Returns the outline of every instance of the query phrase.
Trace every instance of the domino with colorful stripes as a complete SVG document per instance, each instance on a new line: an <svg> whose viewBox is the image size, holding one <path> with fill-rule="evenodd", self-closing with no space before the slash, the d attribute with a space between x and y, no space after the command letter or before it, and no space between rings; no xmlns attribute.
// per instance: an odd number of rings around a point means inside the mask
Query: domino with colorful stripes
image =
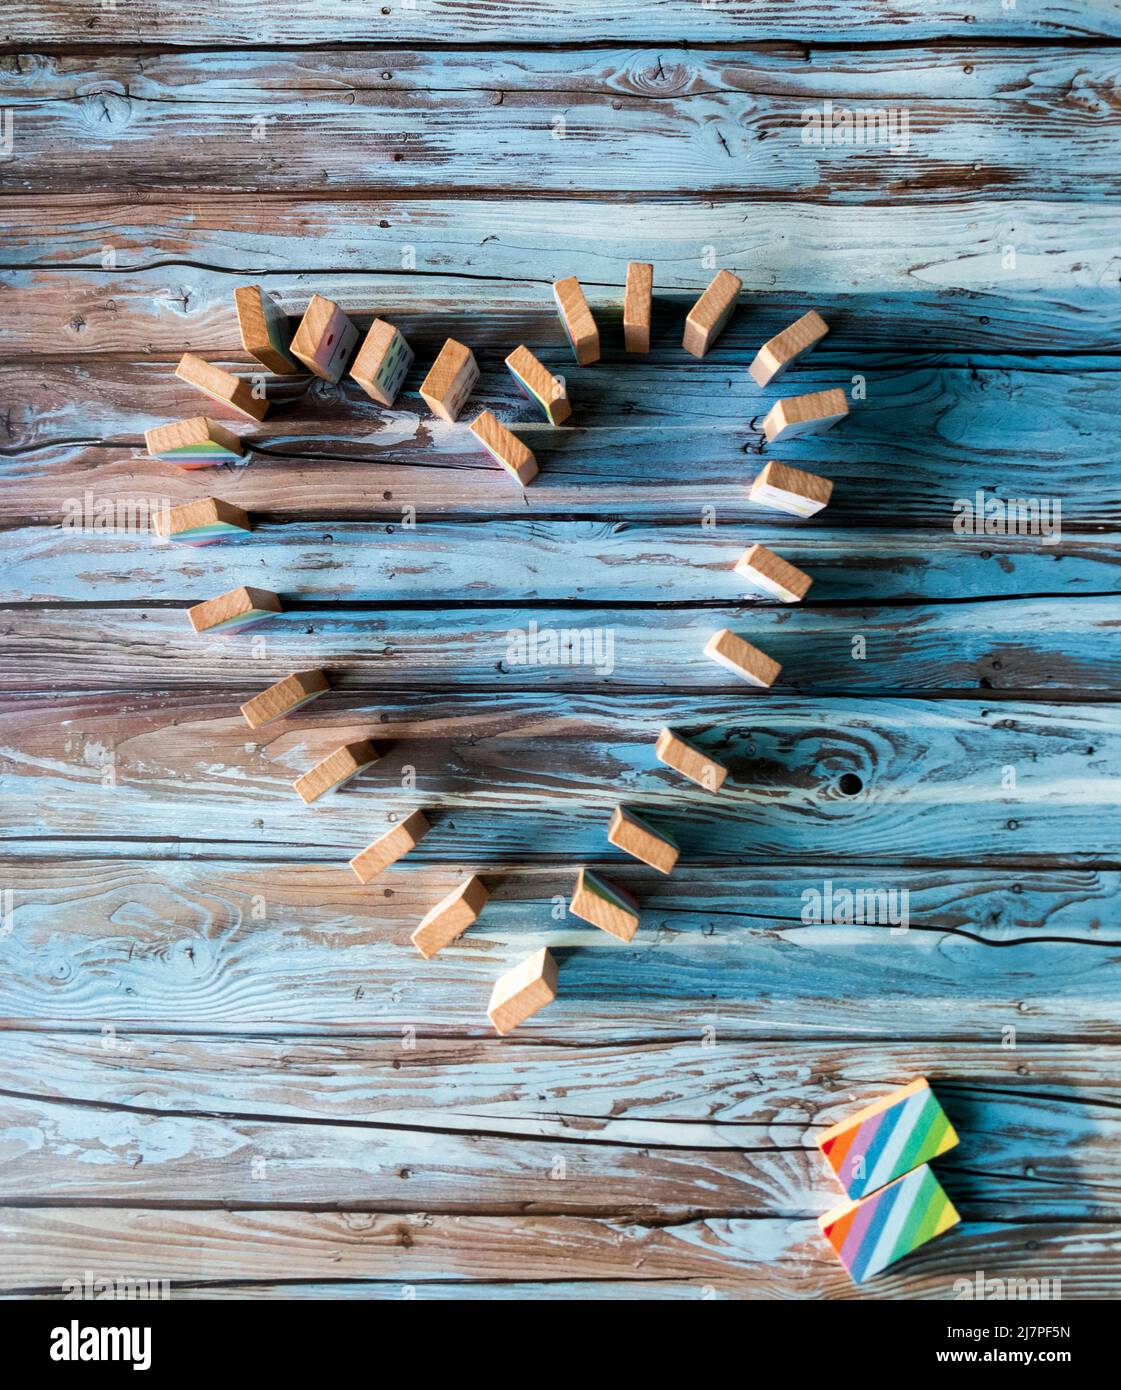
<svg viewBox="0 0 1121 1390"><path fill-rule="evenodd" d="M948 1151L958 1143L958 1137L925 1078L920 1079L866 1107L820 1134L817 1145L848 1196L857 1199L882 1187L898 1177Z"/></svg>
<svg viewBox="0 0 1121 1390"><path fill-rule="evenodd" d="M856 1284L863 1282L956 1224L960 1218L930 1167L925 1164L867 1197L843 1203L818 1219L820 1228Z"/></svg>

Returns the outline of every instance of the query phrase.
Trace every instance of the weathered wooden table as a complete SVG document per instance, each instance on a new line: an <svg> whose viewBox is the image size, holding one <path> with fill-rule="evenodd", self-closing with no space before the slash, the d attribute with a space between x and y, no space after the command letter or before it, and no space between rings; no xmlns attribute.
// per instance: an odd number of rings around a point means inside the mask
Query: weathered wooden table
<svg viewBox="0 0 1121 1390"><path fill-rule="evenodd" d="M839 1195L812 1147L814 1131L917 1074L931 1076L963 1138L939 1168L964 1224L864 1290L873 1296L951 1298L958 1279L1060 1279L1064 1297L1116 1294L1119 1280L1118 731L1118 8L1105 0L1042 0L1030 6L716 4L291 0L186 7L12 0L3 11L3 642L0 1226L3 1288L57 1295L70 1277L164 1278L184 1296L507 1297L854 1296L814 1221ZM146 457L142 431L206 407L172 372L185 348L244 371L231 298L238 284L260 283L295 315L314 290L401 325L419 357L396 409L378 409L352 384L281 390L245 467L190 474ZM432 419L415 388L449 332L476 348L484 373L474 401L517 425L543 470L524 496L457 428ZM510 1039L496 1039L484 1015L494 976L545 942L561 959L560 998ZM212 493L254 512L251 538L195 550L151 544L148 509ZM644 901L643 926L628 947L563 914L576 865L598 862ZM778 394L836 385L853 394L851 418L826 436L764 449L758 421ZM483 920L456 946L424 963L407 938L428 905L477 867L494 890ZM745 484L773 456L834 477L833 506L808 523L752 507ZM184 607L243 582L281 591L289 614L241 636L195 638ZM682 867L664 881L609 849L604 827L619 800L662 817L682 841ZM744 369L759 343L812 306L834 327L826 345L779 388L758 392ZM304 808L288 785L321 754L373 730L387 758L330 803ZM743 306L705 361L680 351L682 314L718 265L744 276ZM1061 536L958 533L953 521L977 494L1061 501ZM523 340L571 383L573 427L551 431L517 395L501 359ZM237 705L283 673L323 665L337 690L294 718L251 734ZM433 807L435 830L410 860L363 889L345 861L407 808ZM810 601L790 611L745 588L731 564L756 539L813 572ZM602 321L604 361L576 369L551 304L550 280L577 273ZM734 781L713 797L656 764L652 743L663 722L685 731L731 765ZM658 322L648 359L621 353L620 291L628 258L655 263ZM772 692L752 692L700 653L721 626L743 632L786 666ZM533 624L612 642L610 661L517 665L509 643ZM806 911L826 886L895 892L909 929ZM888 144L811 144L802 135L828 108L883 111Z"/></svg>

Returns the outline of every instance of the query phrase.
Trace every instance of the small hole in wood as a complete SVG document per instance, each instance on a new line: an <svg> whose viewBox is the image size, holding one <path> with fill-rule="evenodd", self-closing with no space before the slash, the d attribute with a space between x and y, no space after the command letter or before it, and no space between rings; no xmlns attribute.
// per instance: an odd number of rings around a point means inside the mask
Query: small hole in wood
<svg viewBox="0 0 1121 1390"><path fill-rule="evenodd" d="M842 775L839 782L839 789L842 794L848 796L853 796L859 793L863 788L863 781L856 773L847 773Z"/></svg>

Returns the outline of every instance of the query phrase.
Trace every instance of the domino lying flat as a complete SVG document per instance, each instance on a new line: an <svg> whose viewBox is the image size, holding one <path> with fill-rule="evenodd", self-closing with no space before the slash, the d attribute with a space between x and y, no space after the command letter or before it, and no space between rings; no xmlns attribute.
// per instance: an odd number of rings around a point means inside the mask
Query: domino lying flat
<svg viewBox="0 0 1121 1390"><path fill-rule="evenodd" d="M524 487L537 476L539 469L533 454L526 445L501 424L490 410L481 413L470 426L470 431L496 461L500 464Z"/></svg>
<svg viewBox="0 0 1121 1390"><path fill-rule="evenodd" d="M450 423L455 423L479 377L479 369L471 349L449 337L445 342L437 358L420 387L420 394L435 414Z"/></svg>
<svg viewBox="0 0 1121 1390"><path fill-rule="evenodd" d="M553 374L524 345L519 347L504 360L522 393L541 407L550 423L555 426L561 424L571 416L571 406L566 393L566 385L561 378Z"/></svg>
<svg viewBox="0 0 1121 1390"><path fill-rule="evenodd" d="M829 331L828 326L816 311L811 310L782 332L771 339L760 348L749 369L750 374L759 387L765 387L780 377L796 360L809 354L820 342Z"/></svg>
<svg viewBox="0 0 1121 1390"><path fill-rule="evenodd" d="M825 507L832 496L833 484L831 480L773 460L765 466L753 481L749 490L749 499L762 506L803 517L809 517Z"/></svg>
<svg viewBox="0 0 1121 1390"><path fill-rule="evenodd" d="M649 353L652 310L652 279L653 267L650 263L628 262L623 315L624 343L627 353Z"/></svg>
<svg viewBox="0 0 1121 1390"><path fill-rule="evenodd" d="M238 436L208 417L199 416L149 429L144 434L149 455L158 460L175 464L180 467L190 469L235 462L245 458L245 451Z"/></svg>
<svg viewBox="0 0 1121 1390"><path fill-rule="evenodd" d="M350 369L350 375L372 399L387 407L393 405L415 356L399 329L380 319L375 319Z"/></svg>
<svg viewBox="0 0 1121 1390"><path fill-rule="evenodd" d="M176 369L177 376L213 398L255 421L261 421L267 413L269 406L267 399L256 397L252 382L212 365L193 353L184 353Z"/></svg>
<svg viewBox="0 0 1121 1390"><path fill-rule="evenodd" d="M330 689L329 681L322 670L313 670L287 676L241 706L241 712L252 729L256 729L278 718L292 713Z"/></svg>
<svg viewBox="0 0 1121 1390"><path fill-rule="evenodd" d="M489 899L489 892L479 877L473 874L431 909L413 932L410 939L424 958L429 959L457 938L475 922Z"/></svg>
<svg viewBox="0 0 1121 1390"><path fill-rule="evenodd" d="M783 602L790 603L802 601L811 586L812 578L761 544L755 544L747 550L734 567L735 572L757 585Z"/></svg>
<svg viewBox="0 0 1121 1390"><path fill-rule="evenodd" d="M577 278L573 276L555 282L553 286L554 296L562 323L579 365L588 365L600 360L599 331Z"/></svg>
<svg viewBox="0 0 1121 1390"><path fill-rule="evenodd" d="M241 587L188 608L188 617L196 633L209 633L232 630L284 611L281 601L275 593L252 587Z"/></svg>
<svg viewBox="0 0 1121 1390"><path fill-rule="evenodd" d="M331 383L338 383L358 339L358 330L338 304L314 293L291 343L291 352L316 376Z"/></svg>
<svg viewBox="0 0 1121 1390"><path fill-rule="evenodd" d="M669 728L662 728L655 746L656 757L663 763L709 791L718 791L723 785L727 776L727 768L710 758L690 743L674 734Z"/></svg>
<svg viewBox="0 0 1121 1390"><path fill-rule="evenodd" d="M557 967L555 959L547 948L542 948L501 976L494 985L488 1008L488 1017L498 1033L504 1036L556 998Z"/></svg>
<svg viewBox="0 0 1121 1390"><path fill-rule="evenodd" d="M380 753L374 744L366 739L342 746L334 751L291 784L305 804L310 804L324 795L335 790L370 766L379 759Z"/></svg>
<svg viewBox="0 0 1121 1390"><path fill-rule="evenodd" d="M735 307L742 285L741 279L725 269L721 269L687 315L683 344L684 349L697 358L704 357L726 325Z"/></svg>
<svg viewBox="0 0 1121 1390"><path fill-rule="evenodd" d="M956 1224L960 1218L929 1166L923 1165L865 1198L848 1201L831 1210L819 1219L820 1229L857 1284L871 1277Z"/></svg>
<svg viewBox="0 0 1121 1390"><path fill-rule="evenodd" d="M843 391L838 388L826 390L781 400L775 403L763 421L763 429L767 439L771 443L799 436L824 432L848 414L848 405Z"/></svg>
<svg viewBox="0 0 1121 1390"><path fill-rule="evenodd" d="M704 648L705 654L721 664L749 683L766 688L772 685L782 669L780 664L729 630L724 628L714 634Z"/></svg>
<svg viewBox="0 0 1121 1390"><path fill-rule="evenodd" d="M215 498L205 498L169 509L166 513L157 513L153 528L160 539L199 545L206 544L226 536L248 533L252 528L248 514L238 507Z"/></svg>
<svg viewBox="0 0 1121 1390"><path fill-rule="evenodd" d="M953 1148L959 1139L925 1078L920 1079L864 1108L823 1132L816 1143L850 1199L862 1197Z"/></svg>
<svg viewBox="0 0 1121 1390"><path fill-rule="evenodd" d="M418 809L377 839L349 861L351 868L363 884L368 883L385 869L416 847L432 827L424 812Z"/></svg>
<svg viewBox="0 0 1121 1390"><path fill-rule="evenodd" d="M616 806L608 830L608 840L620 849L664 874L671 872L679 856L679 849L671 837L657 830L636 814Z"/></svg>
<svg viewBox="0 0 1121 1390"><path fill-rule="evenodd" d="M245 286L235 289L234 296L240 332L244 349L271 372L280 375L299 374L303 369L290 352L291 332L287 316L260 286Z"/></svg>
<svg viewBox="0 0 1121 1390"><path fill-rule="evenodd" d="M580 868L569 908L573 914L626 942L632 939L639 924L639 904L631 895L586 868Z"/></svg>

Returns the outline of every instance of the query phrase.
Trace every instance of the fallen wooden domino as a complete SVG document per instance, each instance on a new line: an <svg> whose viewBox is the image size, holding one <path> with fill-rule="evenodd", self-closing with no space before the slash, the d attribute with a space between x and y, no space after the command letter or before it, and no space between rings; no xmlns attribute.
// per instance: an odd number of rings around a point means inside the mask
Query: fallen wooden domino
<svg viewBox="0 0 1121 1390"><path fill-rule="evenodd" d="M243 348L272 373L280 375L299 374L303 369L290 351L291 331L287 316L259 285L237 287L234 292L235 303Z"/></svg>
<svg viewBox="0 0 1121 1390"><path fill-rule="evenodd" d="M537 476L539 469L532 451L499 421L490 410L481 413L470 426L470 431L496 461L500 464L524 487Z"/></svg>
<svg viewBox="0 0 1121 1390"><path fill-rule="evenodd" d="M848 406L844 392L839 387L784 399L776 402L763 420L763 430L769 443L804 435L824 432L848 414Z"/></svg>
<svg viewBox="0 0 1121 1390"><path fill-rule="evenodd" d="M306 804L310 804L324 795L335 790L370 766L379 759L380 753L374 744L366 739L341 746L292 783L293 788Z"/></svg>
<svg viewBox="0 0 1121 1390"><path fill-rule="evenodd" d="M814 515L829 503L834 486L830 479L773 460L765 466L753 481L749 490L749 500L766 507L803 517Z"/></svg>
<svg viewBox="0 0 1121 1390"><path fill-rule="evenodd" d="M546 948L542 948L502 975L495 983L488 1007L488 1017L499 1035L506 1035L556 998L557 965L552 953Z"/></svg>
<svg viewBox="0 0 1121 1390"><path fill-rule="evenodd" d="M541 407L550 423L555 426L561 424L571 416L571 407L563 380L549 371L525 345L519 347L504 360L522 392Z"/></svg>
<svg viewBox="0 0 1121 1390"><path fill-rule="evenodd" d="M471 349L449 337L445 342L437 358L420 387L420 394L435 414L450 423L455 423L479 377L479 369Z"/></svg>
<svg viewBox="0 0 1121 1390"><path fill-rule="evenodd" d="M575 915L625 942L632 940L639 923L639 904L631 895L590 870L581 867L568 909Z"/></svg>
<svg viewBox="0 0 1121 1390"><path fill-rule="evenodd" d="M704 653L750 683L765 688L771 686L782 669L779 663L735 634L729 629L722 629L714 634L704 648Z"/></svg>
<svg viewBox="0 0 1121 1390"><path fill-rule="evenodd" d="M246 457L240 438L220 424L203 415L151 428L144 433L148 454L158 460L189 469L232 463Z"/></svg>
<svg viewBox="0 0 1121 1390"><path fill-rule="evenodd" d="M383 320L376 318L351 366L349 374L371 398L385 406L393 406L414 358L414 354L400 330Z"/></svg>
<svg viewBox="0 0 1121 1390"><path fill-rule="evenodd" d="M326 675L320 669L288 675L241 706L241 712L251 728L256 729L278 718L292 713L331 688Z"/></svg>
<svg viewBox="0 0 1121 1390"><path fill-rule="evenodd" d="M742 285L741 279L725 269L721 269L694 305L687 316L682 348L697 358L704 357L726 325L735 307Z"/></svg>
<svg viewBox="0 0 1121 1390"><path fill-rule="evenodd" d="M751 546L741 557L734 567L735 572L784 602L789 603L799 602L804 598L812 583L811 577L773 552L765 546L757 543Z"/></svg>
<svg viewBox="0 0 1121 1390"><path fill-rule="evenodd" d="M313 294L291 343L291 352L316 376L331 383L337 383L358 340L358 329L338 304L317 294Z"/></svg>
<svg viewBox="0 0 1121 1390"><path fill-rule="evenodd" d="M424 958L429 959L456 939L476 921L489 899L489 892L478 875L472 875L433 907L425 916L409 938Z"/></svg>
<svg viewBox="0 0 1121 1390"><path fill-rule="evenodd" d="M821 1133L815 1142L849 1198L859 1198L890 1183L902 1175L950 1150L959 1142L958 1137L925 1078L919 1078L907 1086L884 1097Z"/></svg>
<svg viewBox="0 0 1121 1390"><path fill-rule="evenodd" d="M423 810L418 810L409 814L405 819L375 840L357 855L349 861L351 868L362 883L368 883L385 869L410 852L432 828Z"/></svg>
<svg viewBox="0 0 1121 1390"><path fill-rule="evenodd" d="M209 633L241 627L283 611L282 603L275 593L252 587L239 587L215 598L196 604L187 610L189 619L196 633Z"/></svg>
<svg viewBox="0 0 1121 1390"><path fill-rule="evenodd" d="M609 842L665 875L671 872L679 855L679 849L671 837L653 828L650 824L634 813L617 806L614 811L608 830Z"/></svg>
<svg viewBox="0 0 1121 1390"><path fill-rule="evenodd" d="M854 1282L859 1283L879 1272L956 1224L960 1218L930 1167L924 1164L867 1197L846 1201L819 1218L820 1229L846 1267Z"/></svg>
<svg viewBox="0 0 1121 1390"><path fill-rule="evenodd" d="M268 400L255 395L253 383L209 363L194 353L184 353L176 369L177 376L213 398L255 421L262 421L270 406Z"/></svg>
<svg viewBox="0 0 1121 1390"><path fill-rule="evenodd" d="M199 545L205 544L230 534L247 533L252 529L248 514L237 506L211 497L184 504L155 515L153 528L160 539Z"/></svg>
<svg viewBox="0 0 1121 1390"><path fill-rule="evenodd" d="M600 359L599 331L578 280L574 275L557 281L553 285L554 298L565 330L579 365L588 365Z"/></svg>
<svg viewBox="0 0 1121 1390"><path fill-rule="evenodd" d="M776 380L798 359L810 353L820 342L829 331L828 325L815 310L811 310L761 347L749 368L750 375L761 388Z"/></svg>
<svg viewBox="0 0 1121 1390"><path fill-rule="evenodd" d="M679 772L690 780L711 791L719 791L727 778L727 769L687 741L674 734L669 728L662 728L655 746L655 756L665 765Z"/></svg>
<svg viewBox="0 0 1121 1390"><path fill-rule="evenodd" d="M649 353L652 310L652 283L653 267L651 263L628 262L623 314L624 344L627 353Z"/></svg>

